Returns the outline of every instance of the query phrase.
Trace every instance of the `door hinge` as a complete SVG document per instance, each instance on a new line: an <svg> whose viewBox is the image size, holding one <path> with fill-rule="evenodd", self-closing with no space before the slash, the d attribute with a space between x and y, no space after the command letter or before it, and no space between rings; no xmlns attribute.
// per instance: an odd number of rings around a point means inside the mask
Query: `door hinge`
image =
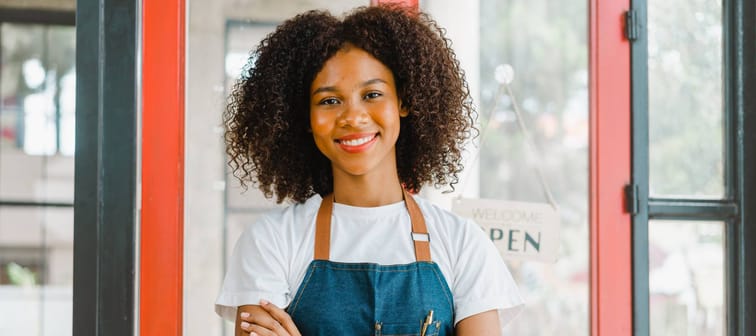
<svg viewBox="0 0 756 336"><path fill-rule="evenodd" d="M632 215L636 215L639 211L639 199L638 186L635 184L629 184L625 186L624 190L625 194L625 211Z"/></svg>
<svg viewBox="0 0 756 336"><path fill-rule="evenodd" d="M638 39L640 34L639 19L636 11L632 9L625 12L625 31L624 29L625 37L630 41L634 41Z"/></svg>

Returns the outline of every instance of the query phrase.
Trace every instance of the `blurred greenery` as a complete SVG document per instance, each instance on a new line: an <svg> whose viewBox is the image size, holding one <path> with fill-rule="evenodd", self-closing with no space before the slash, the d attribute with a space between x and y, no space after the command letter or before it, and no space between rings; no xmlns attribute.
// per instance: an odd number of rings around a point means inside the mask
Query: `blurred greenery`
<svg viewBox="0 0 756 336"><path fill-rule="evenodd" d="M33 271L14 262L7 263L6 269L11 285L24 286L32 286L36 285L36 276Z"/></svg>
<svg viewBox="0 0 756 336"><path fill-rule="evenodd" d="M722 2L707 0L651 0L648 7L648 44L650 172L650 184L652 195L679 195L705 197L722 197L724 192L723 141Z"/></svg>

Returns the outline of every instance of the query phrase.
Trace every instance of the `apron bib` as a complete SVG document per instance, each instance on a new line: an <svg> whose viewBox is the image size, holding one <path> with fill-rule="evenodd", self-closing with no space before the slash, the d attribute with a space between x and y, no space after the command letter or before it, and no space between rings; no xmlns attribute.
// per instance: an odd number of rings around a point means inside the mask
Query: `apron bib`
<svg viewBox="0 0 756 336"><path fill-rule="evenodd" d="M380 265L373 263L343 263L330 261L330 231L333 196L329 195L323 198L316 220L315 249L314 257L294 298L287 310L301 333L306 336L323 335L422 335L426 336L453 335L454 310L452 294L437 264L431 261L429 237L422 213L413 198L404 191L404 198L412 224L411 238L414 242L416 262L402 265Z"/></svg>

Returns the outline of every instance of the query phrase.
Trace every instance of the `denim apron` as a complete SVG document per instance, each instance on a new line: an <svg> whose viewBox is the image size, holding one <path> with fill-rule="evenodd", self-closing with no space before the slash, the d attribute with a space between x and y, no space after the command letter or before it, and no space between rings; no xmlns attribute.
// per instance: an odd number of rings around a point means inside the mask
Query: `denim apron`
<svg viewBox="0 0 756 336"><path fill-rule="evenodd" d="M316 226L314 259L310 264L301 285L287 310L303 336L326 335L421 335L426 336L453 335L453 321L454 315L452 294L437 264L432 262L430 256L430 241L422 213L412 197L405 192L404 197L412 224L412 232L408 232L408 239L413 239L416 262L400 265L380 265L373 263L343 263L330 261L330 232L333 195L324 197L317 215Z"/></svg>

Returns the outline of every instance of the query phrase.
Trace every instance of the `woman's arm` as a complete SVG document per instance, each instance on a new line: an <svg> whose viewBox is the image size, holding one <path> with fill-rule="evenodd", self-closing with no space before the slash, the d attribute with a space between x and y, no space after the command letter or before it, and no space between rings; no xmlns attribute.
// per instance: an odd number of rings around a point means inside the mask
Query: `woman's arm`
<svg viewBox="0 0 756 336"><path fill-rule="evenodd" d="M273 335L280 336L301 336L290 316L283 310L272 304L265 301L261 301L261 305L246 305L238 307L235 326L235 336L246 336L253 332L261 336Z"/></svg>
<svg viewBox="0 0 756 336"><path fill-rule="evenodd" d="M498 312L497 310L490 310L488 311L476 314L463 319L456 325L455 332L457 336L484 335L500 335L500 326Z"/></svg>

